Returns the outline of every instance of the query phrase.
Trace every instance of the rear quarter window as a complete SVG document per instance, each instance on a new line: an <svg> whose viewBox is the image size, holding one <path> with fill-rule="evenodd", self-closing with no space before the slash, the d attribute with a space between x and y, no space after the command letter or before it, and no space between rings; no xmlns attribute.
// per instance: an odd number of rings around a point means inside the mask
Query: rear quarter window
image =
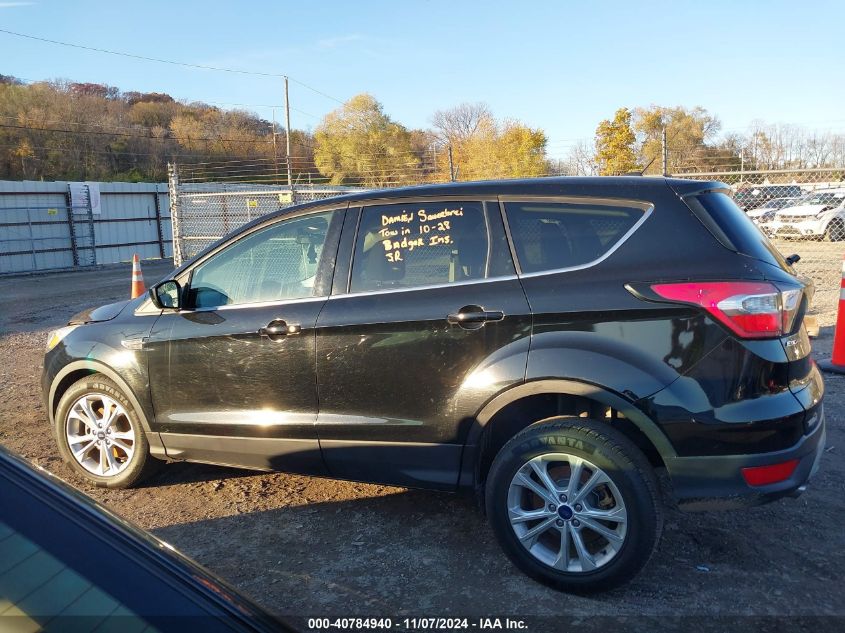
<svg viewBox="0 0 845 633"><path fill-rule="evenodd" d="M687 205L724 246L741 254L752 257L791 272L791 268L786 262L781 254L746 214L737 205L727 193L719 192L708 192L687 198Z"/></svg>
<svg viewBox="0 0 845 633"><path fill-rule="evenodd" d="M602 258L615 248L637 225L651 207L646 205L584 200L568 202L507 201L504 205L510 234L522 272L531 273L572 268L590 264Z"/></svg>

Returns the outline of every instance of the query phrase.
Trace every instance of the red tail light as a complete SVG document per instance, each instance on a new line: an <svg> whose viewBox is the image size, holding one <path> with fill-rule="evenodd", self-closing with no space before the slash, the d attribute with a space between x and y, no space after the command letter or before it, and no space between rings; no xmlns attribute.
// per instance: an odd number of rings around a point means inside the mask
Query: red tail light
<svg viewBox="0 0 845 633"><path fill-rule="evenodd" d="M795 470L799 462L796 458L785 462L764 466L742 468L741 471L746 483L752 486L762 486L783 481L789 478Z"/></svg>
<svg viewBox="0 0 845 633"><path fill-rule="evenodd" d="M650 286L654 292L665 299L700 306L741 338L772 338L781 336L791 331L800 305L802 289L793 289L782 291L772 284L764 282L684 282L686 283L657 284Z"/></svg>

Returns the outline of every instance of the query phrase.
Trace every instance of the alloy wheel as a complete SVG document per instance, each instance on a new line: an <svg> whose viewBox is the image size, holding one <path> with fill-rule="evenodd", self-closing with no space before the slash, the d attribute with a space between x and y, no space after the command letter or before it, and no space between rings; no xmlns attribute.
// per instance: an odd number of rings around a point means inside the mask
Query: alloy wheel
<svg viewBox="0 0 845 633"><path fill-rule="evenodd" d="M128 415L123 406L113 398L101 393L89 393L77 399L68 411L65 422L67 444L74 459L88 472L101 477L113 477L125 470L129 465L135 452L135 433Z"/></svg>
<svg viewBox="0 0 845 633"><path fill-rule="evenodd" d="M625 542L628 516L624 501L616 485L602 469L585 459L570 454L552 453L534 457L517 470L510 483L507 500L509 522L520 543L537 560L555 569L566 572L583 573L590 572L607 564L618 554Z"/></svg>

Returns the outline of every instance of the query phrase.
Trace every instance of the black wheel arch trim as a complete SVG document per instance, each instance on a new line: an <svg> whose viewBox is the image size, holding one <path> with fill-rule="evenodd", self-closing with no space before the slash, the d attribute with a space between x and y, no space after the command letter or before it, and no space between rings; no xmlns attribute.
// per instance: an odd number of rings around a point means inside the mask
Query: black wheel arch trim
<svg viewBox="0 0 845 633"><path fill-rule="evenodd" d="M643 433L653 445L663 459L677 457L677 453L666 436L655 422L634 405L632 401L619 394L599 385L576 380L555 378L553 379L536 379L513 386L495 396L486 403L476 416L476 422L469 431L463 452L459 482L460 487L479 485L479 475L476 470L483 435L489 421L504 407L525 397L547 393L587 397L619 411Z"/></svg>
<svg viewBox="0 0 845 633"><path fill-rule="evenodd" d="M152 456L162 459L166 458L165 448L157 432L152 431L144 408L134 392L125 380L109 366L97 360L84 359L86 360L77 360L67 364L56 374L51 383L47 404L48 408L48 414L51 427L55 427L55 412L57 405L56 390L65 377L79 371L102 374L117 384L131 404L139 419L150 446L150 452Z"/></svg>

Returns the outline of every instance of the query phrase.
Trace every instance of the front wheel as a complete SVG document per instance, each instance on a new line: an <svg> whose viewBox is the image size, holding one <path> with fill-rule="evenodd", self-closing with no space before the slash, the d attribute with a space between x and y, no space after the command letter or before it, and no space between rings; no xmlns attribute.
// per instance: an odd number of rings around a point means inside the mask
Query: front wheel
<svg viewBox="0 0 845 633"><path fill-rule="evenodd" d="M838 218L831 221L826 228L824 235L824 240L831 242L841 241L841 240L845 239L845 222Z"/></svg>
<svg viewBox="0 0 845 633"><path fill-rule="evenodd" d="M532 425L510 440L495 458L487 480L486 509L496 537L510 559L524 572L537 580L561 590L582 593L606 590L624 583L638 573L650 558L660 537L663 520L657 481L647 459L628 438L606 424L582 418L561 418L548 419Z"/></svg>
<svg viewBox="0 0 845 633"><path fill-rule="evenodd" d="M59 402L55 416L56 436L60 454L75 472L97 486L112 488L125 488L131 486L150 473L157 461L149 456L149 444L139 418L127 397L114 382L99 374L93 374L74 383L63 395Z"/></svg>

